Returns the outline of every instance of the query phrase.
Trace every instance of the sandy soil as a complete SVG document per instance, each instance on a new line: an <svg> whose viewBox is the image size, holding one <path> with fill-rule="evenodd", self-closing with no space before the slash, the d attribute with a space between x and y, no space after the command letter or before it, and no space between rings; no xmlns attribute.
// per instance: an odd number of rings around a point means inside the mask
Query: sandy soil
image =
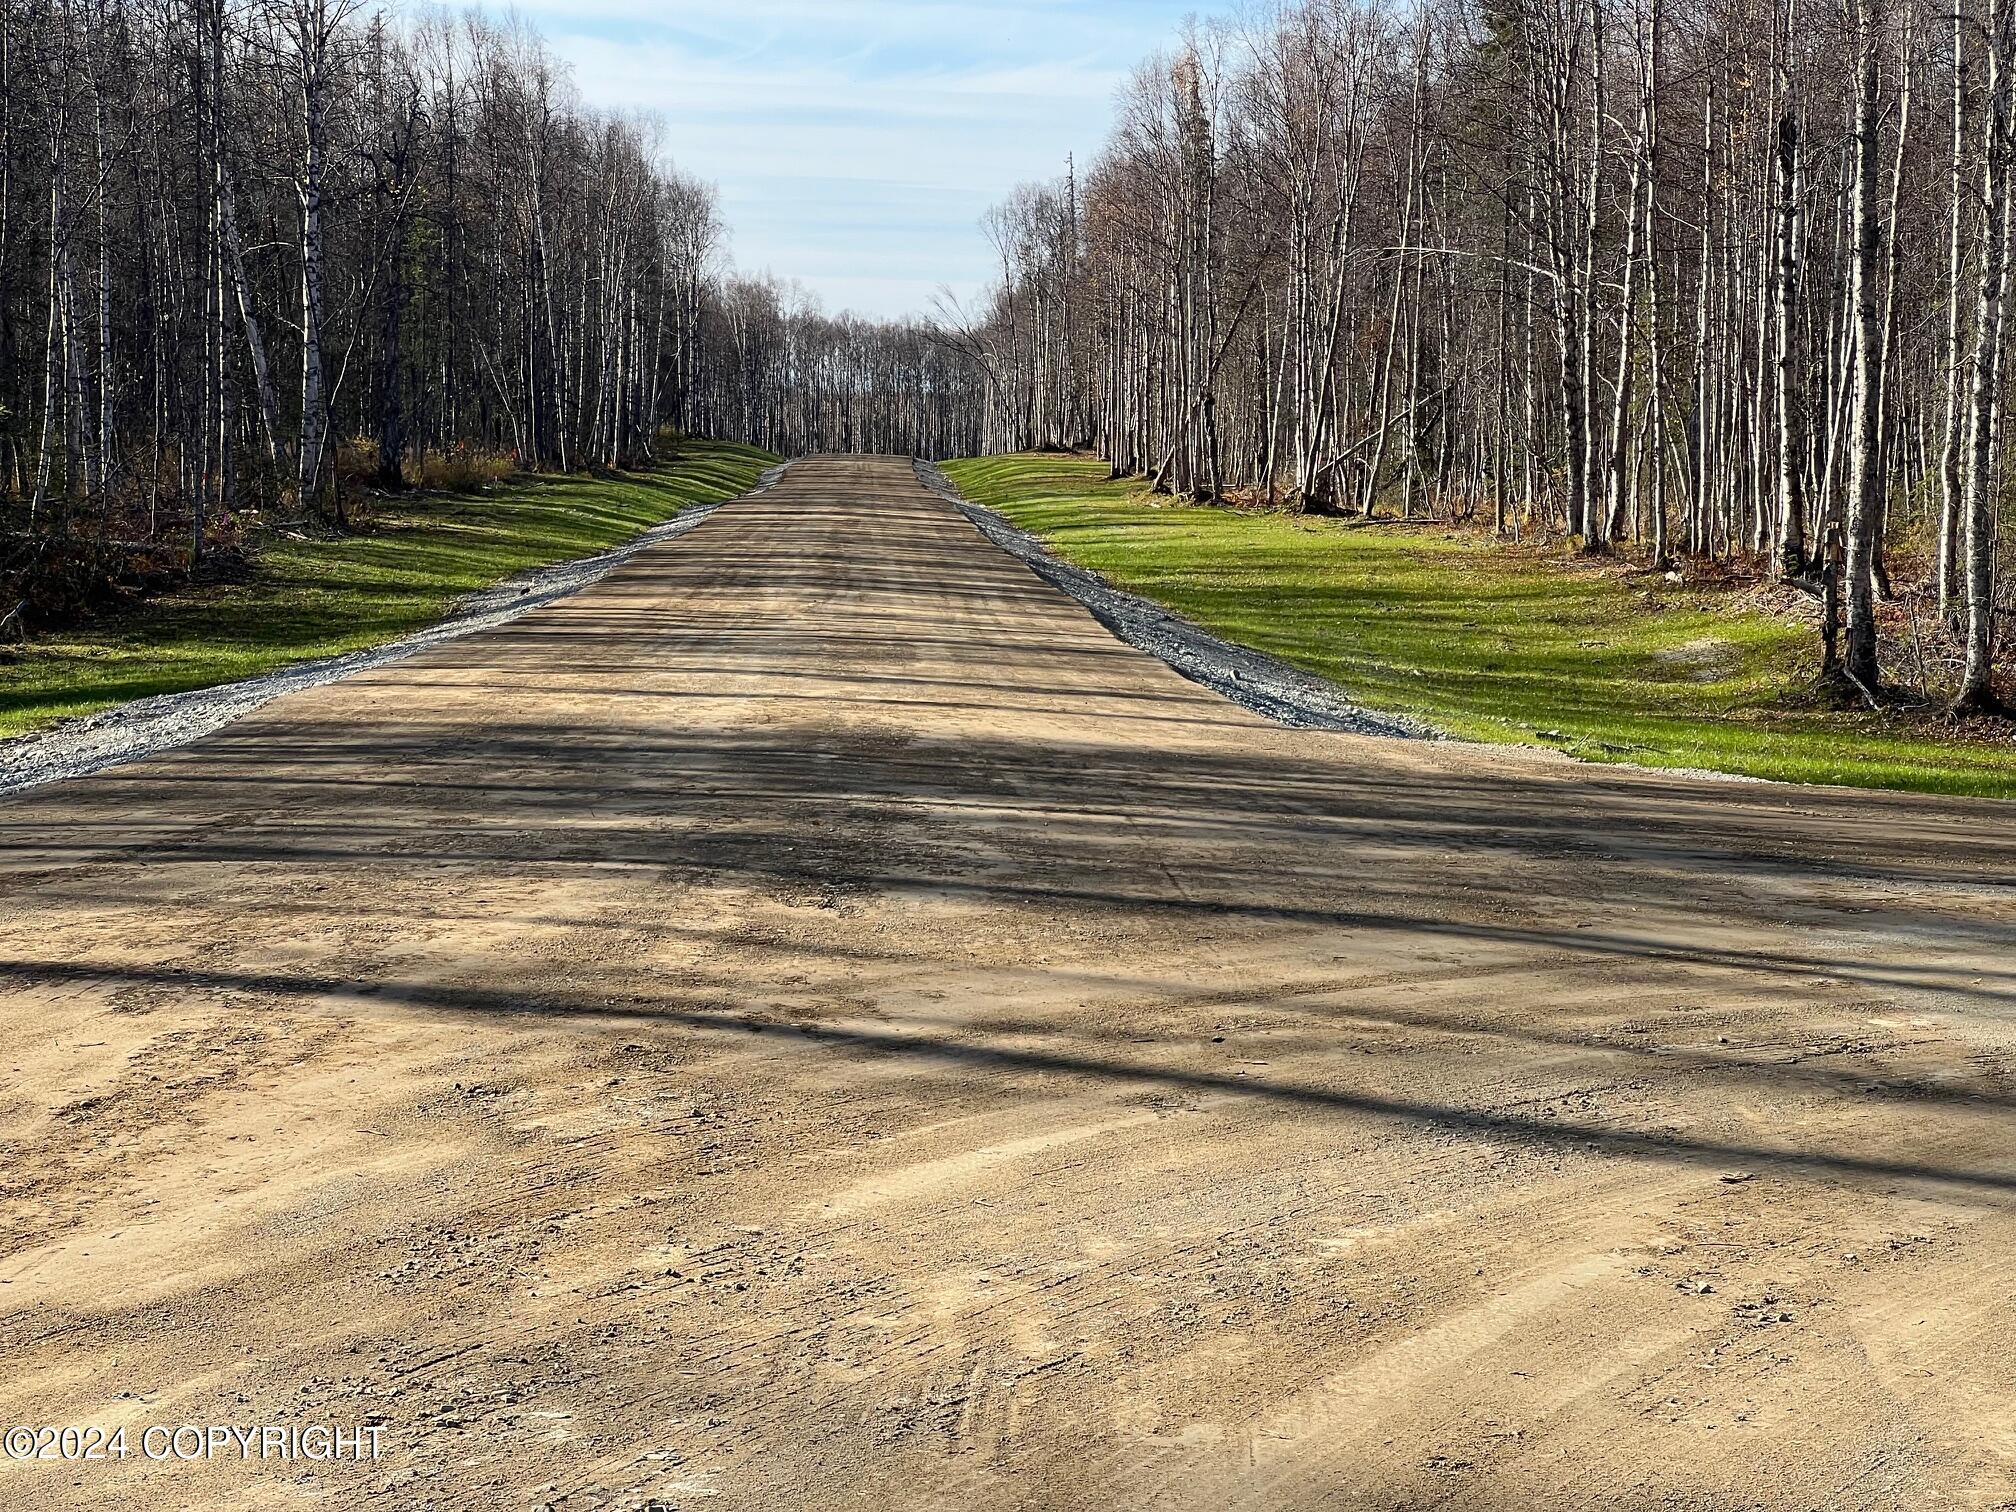
<svg viewBox="0 0 2016 1512"><path fill-rule="evenodd" d="M0 1464L0 1505L15 1507L1444 1507L1927 1508L2016 1502L2016 826L2008 806L1596 771L1517 752L1276 728L1122 645L924 490L903 461L816 461L564 602L352 679L287 697L187 749L0 802L0 1424L383 1423L377 1464Z"/></svg>

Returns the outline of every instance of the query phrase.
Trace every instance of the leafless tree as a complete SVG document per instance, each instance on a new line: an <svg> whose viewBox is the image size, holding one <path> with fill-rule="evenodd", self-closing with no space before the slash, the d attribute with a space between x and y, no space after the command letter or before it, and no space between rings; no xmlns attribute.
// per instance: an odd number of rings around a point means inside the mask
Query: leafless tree
<svg viewBox="0 0 2016 1512"><path fill-rule="evenodd" d="M1019 191L990 219L1002 283L979 317L946 326L985 386L990 449L1050 442L1056 415L1078 415L1114 471L1202 497L1244 495L1303 509L1479 514L1507 533L1553 531L1593 549L1713 557L1784 577L1846 610L1836 676L1853 697L1879 695L1888 541L1924 540L1927 593L1964 624L1961 703L1988 709L2008 630L2004 411L2012 31L2008 0L1959 0L1958 13L1901 0L1283 0L1186 34L1176 51L1145 63L1123 96L1106 149L1082 177ZM1060 203L1070 206L1068 241L1051 233Z"/></svg>

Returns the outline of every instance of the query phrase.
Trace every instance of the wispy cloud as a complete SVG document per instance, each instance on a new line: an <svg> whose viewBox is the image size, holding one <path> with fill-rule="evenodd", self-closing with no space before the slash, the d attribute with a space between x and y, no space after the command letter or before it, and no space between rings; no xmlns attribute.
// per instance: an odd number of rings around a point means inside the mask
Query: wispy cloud
<svg viewBox="0 0 2016 1512"><path fill-rule="evenodd" d="M666 121L669 148L682 167L720 185L738 266L798 279L828 307L891 315L925 310L941 284L968 298L988 277L990 255L976 225L980 215L1018 181L1056 176L1072 151L1083 160L1103 141L1116 88L1139 60L1171 39L1196 0L860 0L744 0L740 3L651 3L647 0L539 0L517 6L571 65L584 98L607 108L651 110Z"/></svg>

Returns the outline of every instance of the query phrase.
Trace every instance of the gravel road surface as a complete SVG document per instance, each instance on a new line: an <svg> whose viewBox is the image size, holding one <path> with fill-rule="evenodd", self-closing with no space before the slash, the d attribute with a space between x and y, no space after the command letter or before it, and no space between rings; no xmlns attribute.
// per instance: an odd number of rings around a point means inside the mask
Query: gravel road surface
<svg viewBox="0 0 2016 1512"><path fill-rule="evenodd" d="M499 625L271 702L183 748L0 800L0 1423L163 1425L382 1425L377 1461L0 1462L0 1506L30 1508L1476 1508L1990 1508L2016 1501L2016 811L2005 805L1600 771L1524 752L1280 726L1133 649L980 533L901 459L813 459L581 590Z"/></svg>

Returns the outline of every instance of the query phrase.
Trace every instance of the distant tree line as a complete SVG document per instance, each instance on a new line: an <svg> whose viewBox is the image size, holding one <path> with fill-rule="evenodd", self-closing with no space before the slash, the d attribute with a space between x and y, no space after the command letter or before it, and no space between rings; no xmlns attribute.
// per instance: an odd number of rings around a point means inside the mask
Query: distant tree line
<svg viewBox="0 0 2016 1512"><path fill-rule="evenodd" d="M790 457L812 452L897 453L939 458L976 454L984 445L984 408L980 374L933 324L915 320L881 321L823 313L794 288L770 278L731 278L719 283L702 316L701 347L707 355L701 380L681 421L705 433L736 438Z"/></svg>
<svg viewBox="0 0 2016 1512"><path fill-rule="evenodd" d="M1829 676L1872 695L1880 680L1877 602L1893 592L1890 553L1905 548L1954 649L1959 706L1987 710L2012 610L1999 544L2008 516L2006 408L2016 3L2004 0L1361 0L1299 0L1197 29L1134 75L1107 147L1086 174L1022 189L989 219L1003 274L989 301L945 328L983 377L987 447L1093 446L1123 473L1202 499L1246 493L1316 512L1482 515L1503 532L1554 530L1599 553L1627 545L1664 567L1681 555L1745 560L1823 597Z"/></svg>
<svg viewBox="0 0 2016 1512"><path fill-rule="evenodd" d="M630 467L646 461L663 426L751 441L789 453L815 448L949 452L978 446L973 374L916 326L825 319L768 282L723 278L724 231L713 189L671 168L656 124L587 109L536 35L468 13L400 21L357 0L0 0L0 635L17 628L37 581L107 544L175 540L188 561L256 506L344 516L339 474L395 489L472 450L527 468Z"/></svg>

